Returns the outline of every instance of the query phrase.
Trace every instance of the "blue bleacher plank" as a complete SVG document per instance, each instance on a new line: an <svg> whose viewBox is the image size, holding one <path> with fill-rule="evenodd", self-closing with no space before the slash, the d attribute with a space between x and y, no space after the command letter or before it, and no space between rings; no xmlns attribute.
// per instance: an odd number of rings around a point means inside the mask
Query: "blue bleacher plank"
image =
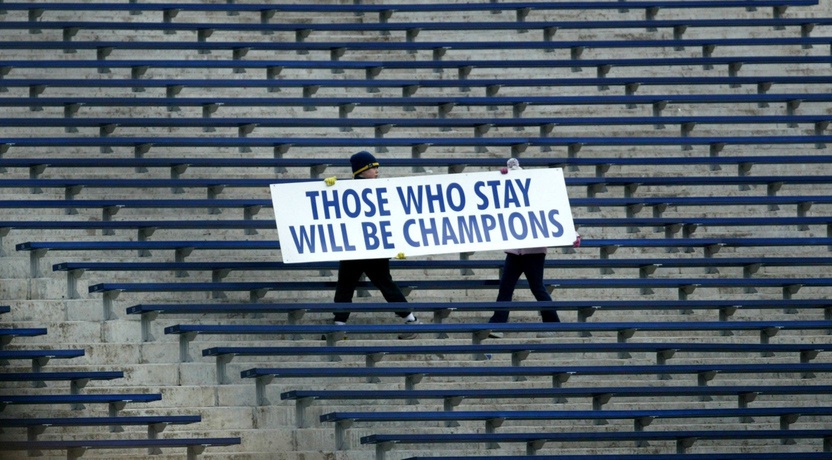
<svg viewBox="0 0 832 460"><path fill-rule="evenodd" d="M70 199L54 200L50 199L34 200L0 200L0 208L43 209L58 209L73 210L79 208L98 208L102 210L103 221L109 221L121 208L177 208L181 209L194 208L218 209L227 208L238 208L243 210L245 219L251 219L260 208L268 208L272 206L271 199L161 199L153 200L124 198L126 199ZM656 208L694 206L740 206L763 205L770 208L782 205L798 205L797 217L811 219L805 216L805 212L814 204L832 204L832 197L821 195L799 195L773 196L766 196L688 196L605 198L573 198L569 200L572 207L598 208L603 207L619 207L640 208L647 206ZM48 224L26 223L34 221L6 221L0 223L1 227L9 228L44 225ZM583 225L598 226L593 219L582 219ZM620 222L612 219L607 226L621 226ZM641 220L635 219L632 225L639 227ZM664 226L660 221L650 222L651 225ZM660 217L660 212L654 212L654 218ZM702 217L704 223L713 218ZM664 221L673 220L665 217ZM121 225L119 224L101 224L105 225ZM803 225L810 222L797 223ZM688 219L682 216L680 220Z"/></svg>
<svg viewBox="0 0 832 460"><path fill-rule="evenodd" d="M470 420L486 421L492 419L518 420L591 419L640 418L644 417L661 418L757 417L793 415L798 414L811 416L816 415L832 415L832 407L786 407L772 407L727 409L719 408L697 409L646 409L593 411L581 410L523 410L519 411L507 410L460 411L383 411L361 412L335 412L325 413L320 416L320 422L352 421L357 422L388 422Z"/></svg>
<svg viewBox="0 0 832 460"><path fill-rule="evenodd" d="M544 267L565 269L590 268L697 267L796 266L815 266L832 265L832 257L737 257L703 258L690 257L688 258L633 258L611 259L549 259L544 262ZM244 262L216 260L217 261L193 262L91 262L81 261L63 262L52 265L53 271L71 272L76 271L218 271L228 272L233 271L333 270L338 268L338 262L311 262L300 265L274 261L250 261ZM458 269L463 270L486 269L501 269L504 263L503 259L415 260L391 260L390 265L392 270L403 270Z"/></svg>
<svg viewBox="0 0 832 460"><path fill-rule="evenodd" d="M99 107L188 106L199 107L213 104L231 107L295 107L356 105L368 107L409 106L437 107L442 105L465 106L511 106L520 104L549 106L568 105L607 105L656 104L660 103L684 104L780 103L796 101L803 103L818 103L829 102L832 98L828 93L815 92L811 93L750 93L674 94L597 96L591 95L549 96L455 96L367 97L209 97L205 96L183 97L107 97L85 96L19 97L0 97L0 107L54 106L61 107L72 104L88 107ZM3 143L23 142L26 138L2 139ZM435 123L454 123L439 121ZM305 138L299 137L299 142Z"/></svg>
<svg viewBox="0 0 832 460"><path fill-rule="evenodd" d="M220 23L185 23L90 21L36 21L36 27L43 30L72 28L81 30L136 31L158 30L163 31L205 31L291 32L302 31L331 32L382 32L419 30L425 31L472 30L488 31L511 30L533 30L544 31L553 29L568 30L624 29L703 28L783 27L812 25L821 26L832 24L832 18L819 17L793 18L737 18L715 19L608 20L588 21L472 21L468 22L446 21L410 21L375 23L371 22L349 23ZM32 29L33 21L6 21L0 24L0 30ZM622 4L615 7L622 8Z"/></svg>
<svg viewBox="0 0 832 460"><path fill-rule="evenodd" d="M178 179L187 168L243 168L268 167L277 169L292 168L310 168L312 178L319 176L330 166L344 168L349 166L347 160L342 158L154 158L137 157L133 158L0 158L0 168L30 168L30 179L37 179L45 168L145 168L164 167L171 168L171 179ZM736 165L741 177L754 165L824 164L832 163L832 155L750 156L740 156L658 157L598 157L524 158L524 165L531 167L570 167L595 166L597 175L602 176L605 169L611 166L638 166L705 165L716 168L726 165ZM426 157L406 158L384 158L385 167L446 167L449 172L461 172L468 166L480 168L498 168L505 165L502 158L447 158L442 156L433 158Z"/></svg>
<svg viewBox="0 0 832 460"><path fill-rule="evenodd" d="M32 350L4 350L0 349L0 365L6 363L10 360L32 360L32 372L40 372L41 368L45 365L52 359L69 359L84 356L86 352L82 349L54 349Z"/></svg>
<svg viewBox="0 0 832 460"><path fill-rule="evenodd" d="M486 336L491 331L514 332L573 332L586 330L603 331L679 331L710 330L760 330L774 333L773 329L794 330L824 330L832 327L827 321L684 321L680 322L664 321L655 322L599 322L577 323L478 323L423 324L416 326L392 324L308 325L221 325L179 324L165 328L165 334L177 334L181 336L201 334L264 335L304 334L315 335L340 333L371 334L389 334L415 330L425 333L456 333ZM194 337L183 337L184 340L190 341Z"/></svg>
<svg viewBox="0 0 832 460"><path fill-rule="evenodd" d="M256 347L213 347L202 350L202 357L216 357L216 371L218 384L225 384L230 382L226 371L227 365L235 356L326 356L332 361L338 361L342 355L357 355L365 357L365 365L371 367L388 355L422 355L469 354L475 359L490 359L492 355L504 353L511 354L512 365L519 365L529 354L562 353L615 353L622 358L630 357L630 352L651 352L656 354L657 364L665 364L674 353L731 353L735 352L771 354L786 352L799 352L801 362L809 362L811 357L820 352L832 350L832 345L824 346L817 344L758 344L736 343L725 344L715 343L643 343L541 344L521 344L490 343L485 345L425 345L403 346L368 346Z"/></svg>
<svg viewBox="0 0 832 460"><path fill-rule="evenodd" d="M561 387L571 376L626 375L661 375L690 374L697 375L698 385L703 386L716 375L782 373L797 373L805 375L832 371L832 363L803 363L789 364L775 363L753 364L730 364L708 363L704 364L672 365L619 365L597 366L489 366L482 367L472 366L456 367L420 366L370 367L332 367L278 368L253 368L242 371L241 378L255 379L256 389L256 400L258 405L267 405L266 386L276 378L298 378L331 379L343 378L394 377L405 378L405 390L412 390L425 377L494 377L539 376L552 378L552 387Z"/></svg>
<svg viewBox="0 0 832 460"><path fill-rule="evenodd" d="M317 3L275 4L203 3L177 3L149 4L135 3L126 4L110 3L67 3L40 2L34 5L30 3L3 2L3 9L10 10L80 11L162 11L173 10L205 12L261 12L265 11L288 12L324 13L443 12L484 11L508 11L520 9L539 10L601 10L629 8L695 9L806 6L818 5L818 0L723 0L718 2L691 0L627 0L625 5L609 4L593 1L567 1L561 2L527 1L477 3L403 3L365 4L358 2L351 4L321 4Z"/></svg>
<svg viewBox="0 0 832 460"><path fill-rule="evenodd" d="M99 69L103 67L139 69L135 73L142 73L150 69L171 68L180 69L295 69L364 70L370 79L383 69L411 70L416 69L457 69L462 78L456 81L464 82L464 78L473 68L505 69L540 68L573 68L594 67L599 68L599 76L604 76L610 67L667 67L690 66L728 66L730 76L736 75L740 67L758 65L815 64L832 64L832 56L812 55L777 55L773 56L689 57L675 58L633 58L534 60L455 60L433 61L360 61L238 60L106 60L0 60L0 68L7 71L17 68L55 69L78 68ZM810 25L815 21L807 20L805 25ZM0 23L0 29L7 23Z"/></svg>
<svg viewBox="0 0 832 460"><path fill-rule="evenodd" d="M578 311L578 321L584 321L598 311L659 310L712 310L763 309L808 309L832 307L832 300L818 299L781 299L771 300L749 299L717 299L713 300L645 300L634 303L630 301L604 300L589 300L555 301L551 304L554 309L569 311ZM389 312L397 308L384 303L373 303L357 305L340 305L329 302L312 303L234 303L223 302L218 304L141 304L126 308L128 314L159 313L163 314L214 313L238 314L288 313L297 320L299 315L306 312L325 313L360 310L370 312ZM409 302L408 307L413 311L438 313L433 321L440 324L447 313L455 311L467 312L480 311L489 311L506 306L496 302ZM534 301L512 301L511 310L539 310L539 304ZM720 313L720 319L726 319L731 316L731 312Z"/></svg>
<svg viewBox="0 0 832 460"><path fill-rule="evenodd" d="M573 220L576 227L653 227L665 229L665 239L599 240L582 242L583 247L601 247L601 258L606 258L612 249L622 246L663 247L703 247L712 255L719 247L759 245L766 239L721 239L713 238L693 239L689 238L698 227L792 226L804 231L811 225L827 225L827 235L832 237L832 217L811 216L805 217L730 218L695 218L689 217L667 218L631 218L607 219L577 218ZM274 229L274 221L270 219L225 219L203 220L191 219L187 220L135 221L64 221L12 221L0 222L0 229L8 229L117 230L134 230L138 232L137 241L123 242L96 242L52 245L53 249L78 250L86 244L88 249L98 244L111 244L110 248L119 247L123 249L136 248L142 256L152 249L173 249L179 252L187 248L228 249L230 244L239 249L279 249L279 241L253 241L249 247L245 242L161 242L155 246L146 238L158 229L171 230L210 229L242 229L249 233L253 231ZM17 251L30 251L30 272L33 277L41 277L39 261L46 243L21 243L16 246ZM802 239L805 244L825 244L824 238L818 239ZM679 244L669 241L680 229L682 233ZM794 241L782 240L772 240L772 245L785 244L794 245ZM177 256L176 261L184 261L184 256ZM807 182L812 183L813 179L806 176ZM686 178L679 178L680 183Z"/></svg>
<svg viewBox="0 0 832 460"><path fill-rule="evenodd" d="M807 460L817 460L826 459L829 454L821 452L791 451L787 452L763 452L741 453L689 453L633 454L591 454L535 455L535 460L728 460L788 460L795 457ZM463 456L450 456L440 455L427 457L420 456L408 457L402 460L528 460L528 456L524 455Z"/></svg>
<svg viewBox="0 0 832 460"><path fill-rule="evenodd" d="M829 286L832 282L832 278L816 277L808 278L770 277L768 278L681 278L677 279L663 278L622 278L544 279L544 285L556 288L639 288L643 287L688 289L692 290L697 287L752 287ZM128 292L162 292L259 291L324 290L334 290L336 281L297 281L259 282L160 282L138 283L102 283L89 285L89 293ZM403 288L432 290L435 289L489 289L498 286L497 276L491 279L469 280L402 280L396 282ZM359 288L369 289L373 288L372 283L368 281L358 284ZM528 287L523 282L517 287Z"/></svg>
<svg viewBox="0 0 832 460"><path fill-rule="evenodd" d="M188 458L192 458L205 447L212 446L224 446L237 445L241 443L241 437L228 437L226 438L168 438L146 439L99 439L77 440L35 441L10 441L0 444L0 450L7 451L27 450L31 451L50 450L68 450L68 458L78 458L77 454L71 452L78 451L82 452L91 449L128 449L151 448L171 448L184 447L188 448Z"/></svg>
<svg viewBox="0 0 832 460"><path fill-rule="evenodd" d="M398 51L453 50L543 50L568 49L572 50L597 49L666 48L683 49L687 47L701 47L711 50L715 47L731 47L752 48L758 46L799 46L807 48L817 45L829 46L832 42L832 37L820 37L804 36L800 37L732 38L720 38L620 40L524 41L434 41L426 42L368 41L308 42L304 41L286 42L258 41L212 41L187 42L181 41L114 41L110 40L92 41L4 41L0 43L5 49L34 50L116 50L127 51L144 50L167 51L177 50L200 51L240 50L269 51L340 51L373 51L377 52ZM107 60L100 57L101 64L106 65ZM578 53L573 53L573 59L579 59ZM711 54L703 50L703 58Z"/></svg>
<svg viewBox="0 0 832 460"><path fill-rule="evenodd" d="M70 381L70 393L75 395L86 386L89 381L94 380L109 380L120 379L124 377L123 371L63 371L61 372L18 372L0 373L0 382L30 382L37 387L42 387L46 386L45 382L50 381Z"/></svg>
<svg viewBox="0 0 832 460"><path fill-rule="evenodd" d="M8 344L16 337L33 337L47 334L47 328L0 328L0 348Z"/></svg>
<svg viewBox="0 0 832 460"><path fill-rule="evenodd" d="M832 119L830 115L776 115L771 116L702 116L680 117L673 116L631 117L533 118L424 118L420 119L382 118L295 118L291 119L277 118L60 118L30 118L0 119L0 126L17 127L62 127L66 129L84 127L97 127L110 133L117 128L140 127L144 128L159 127L201 127L205 129L221 127L239 128L239 137L249 137L244 128L249 127L265 128L272 127L289 128L315 127L340 128L406 128L421 127L444 128L471 128L479 138L483 129L506 127L540 127L542 137L548 136L544 131L556 126L647 125L663 126L667 124L679 124L681 136L689 136L693 125L699 124L787 124L792 127L801 124L814 124L814 135L822 135ZM318 164L342 164L343 160L326 161L317 159ZM180 165L187 166L188 161L181 161ZM110 136L102 132L101 137ZM377 132L375 137L383 137Z"/></svg>
<svg viewBox="0 0 832 460"><path fill-rule="evenodd" d="M465 399L516 399L520 400L544 398L553 400L555 404L563 404L568 398L583 397L591 398L593 410L600 410L613 397L632 398L652 398L694 396L708 399L712 396L737 396L738 408L744 408L759 395L827 394L832 392L832 386L818 385L753 385L731 386L674 386L665 386L627 387L623 386L604 387L536 388L462 388L427 390L294 390L280 393L281 400L295 400L296 425L300 428L309 426L305 410L314 400L406 400L411 404L417 404L420 399L443 399L444 410L453 410Z"/></svg>
<svg viewBox="0 0 832 460"><path fill-rule="evenodd" d="M832 216L776 217L725 217L715 218L678 216L680 217L578 218L573 219L576 228L617 227L675 227L671 233L679 232L676 227L685 226L690 233L698 227L785 226L829 225L832 221ZM0 229L77 229L81 230L98 229L138 229L149 228L170 230L175 229L275 229L274 219L220 219L210 220L189 219L185 220L142 220L68 221L64 220L58 221L37 220L33 221L0 221Z"/></svg>
<svg viewBox="0 0 832 460"><path fill-rule="evenodd" d="M202 356L224 357L227 361L236 356L279 356L295 354L299 356L381 355L410 354L473 354L471 355L527 352L542 353L653 352L657 353L669 350L698 353L709 352L746 352L750 353L765 352L775 353L779 352L832 351L832 345L826 344L756 344L734 343L723 344L717 343L627 343L556 344L548 343L526 344L522 343L508 344L502 343L482 345L458 345L364 346L353 346L271 347L257 347L226 346L203 349ZM517 364L524 358L519 358Z"/></svg>
<svg viewBox="0 0 832 460"><path fill-rule="evenodd" d="M280 249L280 241L268 240L238 241L234 240L196 240L186 241L165 240L161 241L57 241L53 242L41 241L31 241L16 245L16 250L21 251L59 250L64 251L120 250L172 250L195 249L218 250L271 250ZM832 238L805 237L787 238L774 237L770 238L740 237L712 238L625 238L617 239L586 239L582 241L582 247L677 247L707 247L711 246L728 247L784 246L823 246L832 244Z"/></svg>
<svg viewBox="0 0 832 460"><path fill-rule="evenodd" d="M783 299L789 299L803 287L827 287L832 285L832 278L813 277L791 278L787 277L753 278L602 278L580 279L543 279L544 284L549 289L641 289L676 289L680 300L684 300L698 288L708 289L715 288L776 288L781 290ZM248 292L252 302L256 302L271 291L335 291L336 281L279 281L277 282L160 282L138 283L102 283L90 285L88 289L90 293L103 293L102 303L104 319L112 319L116 317L113 310L113 300L123 292L203 292L207 293L224 292ZM396 283L407 293L414 290L495 289L499 284L499 280L496 276L490 279L466 280L401 280ZM358 282L357 289L376 289L370 281ZM517 283L518 288L528 288L527 281L522 280Z"/></svg>
<svg viewBox="0 0 832 460"><path fill-rule="evenodd" d="M832 141L832 135L808 135L731 136L647 136L625 137L594 136L580 137L427 137L371 138L337 137L304 138L240 137L73 137L0 138L0 149L7 150L12 147L19 149L39 147L97 147L101 148L130 147L136 149L196 148L201 147L230 148L272 148L281 154L292 148L347 147L352 148L373 148L408 147L417 155L429 147L490 147L511 149L512 155L519 155L530 147L568 147L575 150L585 147L631 146L677 146L683 148L694 146L709 146L715 154L726 146L743 145L813 145L820 149ZM832 93L824 97L832 102Z"/></svg>
<svg viewBox="0 0 832 460"><path fill-rule="evenodd" d="M28 87L36 89L34 97L47 88L167 88L171 87L220 88L264 88L272 90L283 88L310 88L315 87L338 88L365 88L369 90L384 88L398 88L413 91L419 88L484 88L496 91L499 87L623 86L634 92L639 86L689 86L754 85L758 87L758 92L765 93L770 85L820 85L832 83L832 77L808 75L798 76L768 75L749 76L673 76L660 77L644 76L618 77L536 78L467 78L461 83L452 79L408 79L402 78L380 79L297 79L293 78L277 79L258 79L254 78L240 79L152 78L84 79L58 78L0 78L0 87Z"/></svg>
<svg viewBox="0 0 832 460"><path fill-rule="evenodd" d="M159 118L145 117L123 118L19 118L0 118L0 127L104 127L239 127L249 125L260 127L349 127L370 128L384 126L404 128L423 127L458 127L475 128L481 126L506 127L555 125L564 126L625 125L683 124L687 123L702 124L780 124L819 123L828 124L832 119L832 115L812 115L709 116L680 116L584 117L480 118L476 117L454 118L251 118L244 117L228 118ZM322 164L345 164L344 158L324 160L316 158L304 161L316 161ZM491 164L494 159L481 159ZM305 159L294 159L298 163Z"/></svg>
<svg viewBox="0 0 832 460"><path fill-rule="evenodd" d="M573 198L568 201L574 207L617 207L640 206L750 206L759 205L770 206L796 204L832 204L832 197L825 195L789 195L787 196L687 196L607 198ZM156 200L128 198L119 199L107 198L83 200L75 199L53 200L49 199L39 200L0 200L0 208L12 209L17 208L52 209L95 208L177 208L183 209L194 208L235 208L272 207L272 200L255 198L241 199L162 199ZM106 215L115 214L111 212Z"/></svg>
<svg viewBox="0 0 832 460"><path fill-rule="evenodd" d="M830 451L829 441L830 431L821 429L811 430L675 430L630 432L614 431L602 432L511 433L488 434L482 433L438 434L380 434L361 437L361 444L376 444L376 460L384 460L386 451L398 444L419 444L423 447L430 444L522 442L527 444L527 455L535 455L545 442L587 442L663 440L676 441L677 453L682 454L697 440L775 439L793 439L802 438L819 439L823 441L823 450L827 456Z"/></svg>
<svg viewBox="0 0 832 460"><path fill-rule="evenodd" d="M63 241L53 242L31 242L21 243L16 246L17 251L30 251L31 276L40 277L40 259L50 250L73 251L120 250L137 250L144 254L151 250L175 250L177 262L183 262L187 253L195 249L230 250L257 250L280 249L279 241L206 241L130 241L126 242L112 241L72 242ZM704 238L700 239L690 238L652 238L650 239L627 239L585 240L581 245L587 248L595 247L600 249L602 258L607 258L618 249L622 247L652 247L705 248L706 257L711 257L723 247L785 246L832 245L832 239L828 238Z"/></svg>
<svg viewBox="0 0 832 460"><path fill-rule="evenodd" d="M697 310L710 310L718 313L718 320L726 321L738 310L759 309L781 309L788 312L804 309L822 309L827 320L832 319L832 301L823 299L785 299L773 300L719 299L715 300L646 300L637 302L601 300L555 301L550 305L558 311L577 311L577 321L584 322L598 311L670 311L681 312ZM311 303L223 303L171 304L140 304L126 308L127 314L140 314L141 318L143 342L155 340L151 332L151 322L160 314L186 315L191 314L243 314L286 313L288 324L295 324L308 312L321 314L342 311L388 312L396 311L396 307L386 303L370 303L343 305L329 302ZM409 302L408 307L411 311L433 313L433 323L440 323L453 312L474 312L491 311L505 306L495 302L455 302L451 303ZM539 311L539 304L534 301L515 301L510 304L513 311Z"/></svg>
<svg viewBox="0 0 832 460"><path fill-rule="evenodd" d="M592 420L605 421L609 419L634 419L634 432L640 432L655 419L723 418L780 417L780 430L788 430L790 423L790 416L800 415L813 416L825 416L832 415L832 407L767 407L756 408L722 409L718 408L698 409L610 410L545 410L523 411L498 410L488 411L411 411L337 412L325 413L319 417L321 422L335 422L335 441L337 450L347 450L349 446L346 430L355 422L432 422L481 421L485 423L484 434L495 434L495 430L503 421L522 420ZM832 437L832 432L828 432L828 436Z"/></svg>
<svg viewBox="0 0 832 460"><path fill-rule="evenodd" d="M11 310L10 306L4 305L2 306L0 306L0 314L2 314L9 313Z"/></svg>
<svg viewBox="0 0 832 460"><path fill-rule="evenodd" d="M29 251L32 277L40 277L40 259L49 251L90 251L109 250L140 251L140 255L145 254L152 250L174 250L176 261L183 262L187 254L195 250L273 250L280 249L280 241L268 240L236 241L232 240L186 240L182 241L169 240L163 241L30 241L15 245L17 251ZM832 238L803 237L791 238L727 238L632 238L610 239L584 239L581 246L585 248L599 248L602 258L607 258L620 248L660 248L685 248L689 249L700 248L704 249L706 257L711 257L723 247L801 246L832 246Z"/></svg>
<svg viewBox="0 0 832 460"><path fill-rule="evenodd" d="M84 349L76 349L54 350L48 349L50 350L6 350L0 351L0 359L4 359L8 360L13 359L33 359L37 360L42 359L65 359L84 356Z"/></svg>
<svg viewBox="0 0 832 460"><path fill-rule="evenodd" d="M107 425L140 425L161 423L166 424L184 424L197 423L201 421L201 415L195 415L175 416L167 415L150 415L146 416L93 417L53 417L0 419L0 426L5 427L14 427L59 426L84 426Z"/></svg>
<svg viewBox="0 0 832 460"><path fill-rule="evenodd" d="M165 334L179 334L180 360L184 362L190 361L189 344L199 335L285 335L294 336L309 335L317 337L326 336L327 345L332 346L345 335L357 334L385 335L416 331L426 334L470 334L473 345L479 345L492 331L507 332L590 332L605 331L616 332L618 342L624 342L636 332L675 331L759 331L760 343L769 343L769 338L781 330L805 330L828 331L832 326L826 321L694 321L686 322L661 321L657 322L586 322L564 323L485 323L469 324L462 323L444 324L431 323L417 326L403 325L251 325L208 325L178 324L164 328Z"/></svg>
<svg viewBox="0 0 832 460"><path fill-rule="evenodd" d="M826 257L736 257L704 258L684 257L686 258L578 259L547 259L544 264L544 268L577 269L599 269L601 274L614 274L614 268L638 268L640 277L648 277L658 268L704 267L708 273L716 273L720 267L742 267L744 276L749 277L765 266L794 266L799 267L832 265L832 258ZM87 271L174 271L178 278L186 277L189 271L211 271L213 282L220 282L233 271L307 271L312 270L327 271L336 270L339 265L335 262L322 262L301 264L288 264L277 261L255 261L247 262L208 261L204 262L62 262L52 266L53 271L67 272L67 297L78 298L77 280ZM395 270L408 270L457 269L463 274L472 274L475 269L499 270L504 266L504 260L496 259L458 260L391 260L391 268Z"/></svg>
<svg viewBox="0 0 832 460"><path fill-rule="evenodd" d="M293 183L309 181L311 179L298 179L254 178L248 179L226 178L200 179L80 179L0 179L0 188L146 188L191 188L234 187L251 188L267 187L271 184ZM655 176L633 177L566 177L565 182L568 187L591 187L595 189L605 187L627 187L633 190L639 186L702 186L794 184L832 184L832 176L822 175L800 175L794 176L692 176L667 177ZM217 197L217 192L209 193L209 198Z"/></svg>
<svg viewBox="0 0 832 460"><path fill-rule="evenodd" d="M36 441L38 435L48 427L75 427L102 426L121 427L127 425L147 425L148 438L154 438L170 424L180 425L198 423L202 420L200 415L148 415L144 416L118 416L96 417L50 417L28 418L14 418L0 419L0 428L27 428L28 441Z"/></svg>
<svg viewBox="0 0 832 460"><path fill-rule="evenodd" d="M4 407L11 404L16 405L45 405L68 404L89 404L96 403L117 404L131 402L144 403L158 401L162 399L161 394L144 393L134 394L124 394L114 393L112 394L79 394L75 395L71 394L35 395L0 395L0 408Z"/></svg>

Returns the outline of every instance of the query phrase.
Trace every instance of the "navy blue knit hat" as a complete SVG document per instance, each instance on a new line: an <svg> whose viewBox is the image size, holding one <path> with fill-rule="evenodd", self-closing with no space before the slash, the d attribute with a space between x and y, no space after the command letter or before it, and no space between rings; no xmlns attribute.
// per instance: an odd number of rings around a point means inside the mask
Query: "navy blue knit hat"
<svg viewBox="0 0 832 460"><path fill-rule="evenodd" d="M350 161L354 177L371 168L380 166L379 164L374 156L370 153L366 151L361 151L351 156Z"/></svg>

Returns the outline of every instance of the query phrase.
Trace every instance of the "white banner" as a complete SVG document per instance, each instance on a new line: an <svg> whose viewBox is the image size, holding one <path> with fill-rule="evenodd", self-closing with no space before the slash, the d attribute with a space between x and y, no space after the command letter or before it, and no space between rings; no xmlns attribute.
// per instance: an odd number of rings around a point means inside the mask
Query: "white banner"
<svg viewBox="0 0 832 460"><path fill-rule="evenodd" d="M576 236L562 169L512 170L503 175L499 171L472 173L352 180L340 180L328 187L324 180L270 185L283 261L289 263L359 259L406 257L435 254L552 246L571 246Z"/></svg>

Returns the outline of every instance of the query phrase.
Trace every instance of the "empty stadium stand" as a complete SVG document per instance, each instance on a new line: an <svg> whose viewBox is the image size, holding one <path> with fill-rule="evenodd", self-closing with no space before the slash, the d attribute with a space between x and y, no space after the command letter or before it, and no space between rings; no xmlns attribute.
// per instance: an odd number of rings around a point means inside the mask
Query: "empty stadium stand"
<svg viewBox="0 0 832 460"><path fill-rule="evenodd" d="M832 260L832 156L828 155L832 4L819 0L421 1L146 2L136 1L26 1L0 2L0 293L0 457L252 459L315 460L489 459L628 460L754 460L830 458L832 308L828 270ZM581 246L549 249L543 276L553 303L536 302L522 278L511 302L495 302L506 254L496 250L397 258L390 262L393 278L407 295L408 305L385 303L370 281L361 280L353 303L333 303L339 262L288 263L283 260L269 185L351 178L349 156L360 149L375 152L384 178L498 172L513 155L525 169L562 168ZM402 324L394 314L407 307L422 324ZM510 323L488 323L492 311L512 310ZM541 308L555 308L561 322L540 323ZM348 324L332 324L332 313L354 312ZM417 338L404 343L395 336L414 330Z"/></svg>

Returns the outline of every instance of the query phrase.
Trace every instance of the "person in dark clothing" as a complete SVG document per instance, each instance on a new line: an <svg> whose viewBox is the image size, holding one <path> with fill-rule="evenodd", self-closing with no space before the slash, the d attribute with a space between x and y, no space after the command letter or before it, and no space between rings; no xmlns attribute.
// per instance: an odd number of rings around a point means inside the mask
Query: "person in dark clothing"
<svg viewBox="0 0 832 460"><path fill-rule="evenodd" d="M511 302L516 285L521 275L525 275L532 293L536 300L542 302L553 302L544 284L544 274L545 258L548 250L545 246L537 248L513 249L505 251L506 257L500 280L497 301L502 302ZM560 322L556 309L543 307L540 311L542 322ZM510 309L496 310L490 319L488 323L506 323L509 317ZM500 170L505 175L511 170L521 170L518 159L510 158L507 163L507 167ZM502 338L504 333L497 331L490 331L489 338ZM582 238L578 235L572 247L579 247ZM542 332L539 337L547 337L548 333Z"/></svg>
<svg viewBox="0 0 832 460"><path fill-rule="evenodd" d="M351 303L357 286L361 276L365 275L380 292L387 302L393 302L407 303L405 296L393 280L390 271L389 258L377 259L343 260L339 262L338 276L334 299L335 303ZM379 163L373 155L365 151L361 151L351 156L350 161L354 179L376 179L379 174ZM403 308L403 309L394 313L405 320L405 324L416 325L421 323L411 312ZM345 325L349 318L350 311L344 312L335 312L333 320L335 325ZM416 338L416 333L401 333L398 338L404 340ZM335 184L335 178L325 178L327 185Z"/></svg>

